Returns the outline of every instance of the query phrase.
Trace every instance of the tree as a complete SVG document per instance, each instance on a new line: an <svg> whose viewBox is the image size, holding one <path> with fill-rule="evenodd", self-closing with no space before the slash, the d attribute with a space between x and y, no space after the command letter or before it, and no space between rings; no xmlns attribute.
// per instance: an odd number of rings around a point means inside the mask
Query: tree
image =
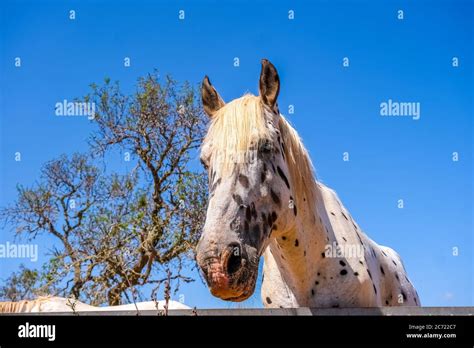
<svg viewBox="0 0 474 348"><path fill-rule="evenodd" d="M18 272L14 272L6 281L6 285L0 286L0 297L5 299L9 301L18 301L35 295L35 290L38 286L39 280L39 272L27 268L23 265L20 265L20 268Z"/></svg>
<svg viewBox="0 0 474 348"><path fill-rule="evenodd" d="M120 304L131 295L135 297L154 291L168 278L167 271L171 270L170 278L176 282L176 290L180 281L192 281L182 274L183 267L194 259L193 251L201 230L207 202L205 174L191 169L189 162L205 135L206 118L194 89L188 84L179 85L168 76L162 84L156 72L138 80L137 91L131 95L122 94L118 83L111 83L107 78L103 86L92 85L92 91L84 98L84 102L95 103L96 109L94 121L98 128L90 137L90 154L75 154L71 157L63 156L47 163L43 168L38 183L28 188L18 186L18 198L14 204L0 210L0 217L16 227L17 235L35 239L43 232L54 236L59 243L51 253L52 257L42 272L40 289L55 289L58 295L73 295L77 298L95 305L106 303L113 305ZM125 161L130 159L133 169L124 174L109 173L103 163L118 150L122 151Z"/></svg>

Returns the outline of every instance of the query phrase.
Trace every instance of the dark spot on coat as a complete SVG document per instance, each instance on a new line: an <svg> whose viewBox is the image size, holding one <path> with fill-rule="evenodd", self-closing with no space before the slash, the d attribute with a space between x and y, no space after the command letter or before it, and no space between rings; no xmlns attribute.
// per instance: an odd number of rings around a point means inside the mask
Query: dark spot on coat
<svg viewBox="0 0 474 348"><path fill-rule="evenodd" d="M377 290L375 284L373 284L373 288L376 295L377 294Z"/></svg>
<svg viewBox="0 0 474 348"><path fill-rule="evenodd" d="M364 244L358 232L356 232L357 238L358 236L359 241L363 246Z"/></svg>
<svg viewBox="0 0 474 348"><path fill-rule="evenodd" d="M276 205L281 206L281 201L279 196L271 189L270 191L272 199Z"/></svg>
<svg viewBox="0 0 474 348"><path fill-rule="evenodd" d="M277 170L280 177L281 177L288 189L290 189L290 185L288 180L281 168L278 166L277 165Z"/></svg>
<svg viewBox="0 0 474 348"><path fill-rule="evenodd" d="M239 182L244 188L248 188L249 186L249 182L248 177L242 174L239 174L238 178Z"/></svg>
<svg viewBox="0 0 474 348"><path fill-rule="evenodd" d="M246 209L246 220L249 221L251 220L251 211L250 206L247 206Z"/></svg>
<svg viewBox="0 0 474 348"><path fill-rule="evenodd" d="M340 260L339 262L341 266L344 266L342 267L346 266L346 263L342 260Z"/></svg>
<svg viewBox="0 0 474 348"><path fill-rule="evenodd" d="M295 239L295 245L294 243L295 247L297 247L299 246L299 242L298 239Z"/></svg>
<svg viewBox="0 0 474 348"><path fill-rule="evenodd" d="M343 269L340 271L340 275L346 275L347 274L347 270Z"/></svg>
<svg viewBox="0 0 474 348"><path fill-rule="evenodd" d="M272 220L272 222L275 222L277 220L277 216L276 212L272 212L271 216Z"/></svg>
<svg viewBox="0 0 474 348"><path fill-rule="evenodd" d="M341 211L341 213L346 220L348 220L348 219L345 214Z"/></svg>
<svg viewBox="0 0 474 348"><path fill-rule="evenodd" d="M270 213L269 215L268 213L267 218L267 224L271 229L273 222L273 221Z"/></svg>
<svg viewBox="0 0 474 348"><path fill-rule="evenodd" d="M257 214L254 202L252 202L251 205L251 214L254 219L258 218L257 217Z"/></svg>
<svg viewBox="0 0 474 348"><path fill-rule="evenodd" d="M383 276L384 274L385 276L385 274L384 270L382 266L380 266L380 270Z"/></svg>
<svg viewBox="0 0 474 348"><path fill-rule="evenodd" d="M367 269L367 272L370 278L372 279L371 272L370 273L369 269Z"/></svg>
<svg viewBox="0 0 474 348"><path fill-rule="evenodd" d="M243 203L243 201L241 197L239 197L241 196L237 194L233 194L232 196L234 200L238 205L242 205Z"/></svg>
<svg viewBox="0 0 474 348"><path fill-rule="evenodd" d="M354 276L358 276L360 274L358 272L354 272Z"/></svg>
<svg viewBox="0 0 474 348"><path fill-rule="evenodd" d="M286 236L282 236L282 240L286 240L287 239Z"/></svg>
<svg viewBox="0 0 474 348"><path fill-rule="evenodd" d="M270 298L268 297L266 297L266 300L267 304L271 304L272 302Z"/></svg>
<svg viewBox="0 0 474 348"><path fill-rule="evenodd" d="M322 258L325 258L325 253L323 251L321 254Z"/></svg>
<svg viewBox="0 0 474 348"><path fill-rule="evenodd" d="M210 192L212 195L219 184L220 186L221 180L221 178L219 178L212 186L210 190Z"/></svg>
<svg viewBox="0 0 474 348"><path fill-rule="evenodd" d="M404 291L401 291L402 296L404 301L406 301L407 297Z"/></svg>
<svg viewBox="0 0 474 348"><path fill-rule="evenodd" d="M314 297L315 293L314 289L311 289L311 293Z"/></svg>

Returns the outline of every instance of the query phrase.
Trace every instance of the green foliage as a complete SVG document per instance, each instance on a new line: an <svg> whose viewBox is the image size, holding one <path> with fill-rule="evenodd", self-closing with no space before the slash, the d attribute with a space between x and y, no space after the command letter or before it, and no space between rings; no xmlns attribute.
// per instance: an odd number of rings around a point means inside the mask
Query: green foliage
<svg viewBox="0 0 474 348"><path fill-rule="evenodd" d="M35 290L39 282L40 278L39 272L35 270L27 269L24 265L20 265L19 271L15 272L6 280L5 285L0 287L0 298L10 301L16 301L35 296Z"/></svg>

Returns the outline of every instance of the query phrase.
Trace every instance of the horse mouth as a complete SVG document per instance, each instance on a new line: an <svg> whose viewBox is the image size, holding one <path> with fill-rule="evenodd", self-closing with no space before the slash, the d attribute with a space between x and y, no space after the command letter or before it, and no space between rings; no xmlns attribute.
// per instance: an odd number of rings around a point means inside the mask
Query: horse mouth
<svg viewBox="0 0 474 348"><path fill-rule="evenodd" d="M245 293L239 296L235 297L221 298L222 300L234 302L240 302L244 301L249 298L252 294L252 293L248 292L250 293Z"/></svg>
<svg viewBox="0 0 474 348"><path fill-rule="evenodd" d="M247 299L253 294L255 287L255 282L248 282L250 283L235 286L231 286L226 289L213 288L212 286L209 286L212 295L221 299L225 301L238 302L243 301Z"/></svg>

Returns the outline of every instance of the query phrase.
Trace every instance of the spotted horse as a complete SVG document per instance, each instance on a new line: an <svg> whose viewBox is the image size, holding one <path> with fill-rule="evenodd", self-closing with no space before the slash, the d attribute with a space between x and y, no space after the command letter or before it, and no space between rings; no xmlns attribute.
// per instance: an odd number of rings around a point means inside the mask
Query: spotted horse
<svg viewBox="0 0 474 348"><path fill-rule="evenodd" d="M400 256L393 249L378 245L367 236L353 219L334 191L316 180L309 155L297 133L279 111L277 100L280 88L279 76L274 66L264 58L259 83L259 96L247 94L226 104L206 76L203 81L201 91L204 110L210 118L210 125L202 144L200 158L209 175L209 199L206 219L196 251L196 259L211 292L215 296L227 301L243 301L254 293L258 272L259 258L264 257L261 296L265 307L293 308L298 307L353 307L420 306L420 299L408 277ZM331 252L329 246L336 246L337 253Z"/></svg>

